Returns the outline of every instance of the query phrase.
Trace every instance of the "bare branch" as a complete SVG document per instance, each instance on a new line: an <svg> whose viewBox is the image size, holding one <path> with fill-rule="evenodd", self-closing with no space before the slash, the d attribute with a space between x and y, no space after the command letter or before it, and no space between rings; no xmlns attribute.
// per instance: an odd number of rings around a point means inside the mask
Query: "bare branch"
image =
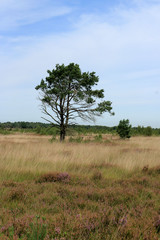
<svg viewBox="0 0 160 240"><path fill-rule="evenodd" d="M60 124L60 121L56 120L47 110L46 107L43 107L42 112L50 117L58 124Z"/></svg>
<svg viewBox="0 0 160 240"><path fill-rule="evenodd" d="M53 124L53 122L43 117L41 117L41 118L50 123L51 123L52 126L59 128L59 125ZM50 128L52 128L51 126Z"/></svg>

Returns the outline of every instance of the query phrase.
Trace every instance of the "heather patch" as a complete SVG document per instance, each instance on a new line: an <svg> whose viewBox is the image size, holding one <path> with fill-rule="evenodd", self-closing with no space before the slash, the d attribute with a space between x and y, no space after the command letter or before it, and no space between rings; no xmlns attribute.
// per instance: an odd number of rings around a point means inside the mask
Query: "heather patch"
<svg viewBox="0 0 160 240"><path fill-rule="evenodd" d="M157 177L145 175L133 176L129 178L120 180L109 180L101 179L97 181L91 178L86 179L87 184L83 184L83 178L78 179L70 185L62 181L48 182L43 182L39 184L32 182L10 184L6 186L2 184L0 193L6 196L1 198L3 206L1 204L0 219L1 239L34 239L38 236L45 240L50 239L104 239L104 235L108 239L115 239L119 240L124 239L136 240L143 239L153 239L158 240L160 236L159 213L159 206L158 181ZM5 200L8 195L8 201Z"/></svg>
<svg viewBox="0 0 160 240"><path fill-rule="evenodd" d="M38 183L49 182L68 182L70 181L70 177L69 174L64 172L65 173L48 173L43 175L39 177L37 181Z"/></svg>

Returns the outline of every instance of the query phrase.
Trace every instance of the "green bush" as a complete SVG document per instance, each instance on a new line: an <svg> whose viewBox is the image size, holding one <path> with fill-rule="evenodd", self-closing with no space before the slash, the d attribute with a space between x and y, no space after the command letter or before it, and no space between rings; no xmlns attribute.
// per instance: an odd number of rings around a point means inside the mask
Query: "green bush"
<svg viewBox="0 0 160 240"><path fill-rule="evenodd" d="M118 126L117 129L117 133L119 134L120 138L124 139L126 138L130 138L131 136L131 126L128 119L126 120L122 120L120 121Z"/></svg>
<svg viewBox="0 0 160 240"><path fill-rule="evenodd" d="M145 132L144 132L146 136L152 136L152 128L149 126L145 128Z"/></svg>

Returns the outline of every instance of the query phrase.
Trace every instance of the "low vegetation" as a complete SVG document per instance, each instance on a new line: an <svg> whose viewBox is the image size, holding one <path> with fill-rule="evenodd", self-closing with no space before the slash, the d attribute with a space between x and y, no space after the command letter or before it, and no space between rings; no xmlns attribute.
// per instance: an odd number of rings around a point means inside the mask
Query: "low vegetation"
<svg viewBox="0 0 160 240"><path fill-rule="evenodd" d="M47 240L52 239L56 240L80 239L100 239L117 240L126 239L145 240L160 240L160 137L133 137L129 140L120 140L118 136L103 134L92 134L88 135L72 136L72 142L70 136L66 138L66 142L60 144L56 139L50 141L48 136L41 136L36 134L18 133L0 136L0 239L5 240L11 239L18 240L22 239L31 240ZM81 140L76 141L77 137Z"/></svg>
<svg viewBox="0 0 160 240"><path fill-rule="evenodd" d="M56 124L54 127L50 124L38 122L6 122L4 123L0 123L0 134L11 134L19 132L24 133L37 133L41 135L51 135L58 136L59 134L59 130L56 126ZM95 134L109 134L116 135L117 133L117 126L110 127L106 126L102 126L96 125L98 126L84 125L69 125L66 134L69 135L73 135L77 134L79 135L84 134L82 135ZM160 136L160 129L158 128L152 128L149 126L147 127L140 126L136 127L132 127L130 132L131 136Z"/></svg>

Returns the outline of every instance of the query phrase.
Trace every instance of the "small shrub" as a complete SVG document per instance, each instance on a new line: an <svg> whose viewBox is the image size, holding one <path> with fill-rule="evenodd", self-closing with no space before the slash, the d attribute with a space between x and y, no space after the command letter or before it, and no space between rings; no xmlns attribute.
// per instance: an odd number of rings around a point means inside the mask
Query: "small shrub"
<svg viewBox="0 0 160 240"><path fill-rule="evenodd" d="M70 181L70 177L69 174L64 172L65 173L48 173L41 176L40 177L37 181L38 183L49 182L68 182Z"/></svg>
<svg viewBox="0 0 160 240"><path fill-rule="evenodd" d="M126 138L130 138L131 136L131 124L130 126L129 121L128 119L126 120L122 120L120 121L118 126L117 129L117 133L119 134L120 138L124 139Z"/></svg>

